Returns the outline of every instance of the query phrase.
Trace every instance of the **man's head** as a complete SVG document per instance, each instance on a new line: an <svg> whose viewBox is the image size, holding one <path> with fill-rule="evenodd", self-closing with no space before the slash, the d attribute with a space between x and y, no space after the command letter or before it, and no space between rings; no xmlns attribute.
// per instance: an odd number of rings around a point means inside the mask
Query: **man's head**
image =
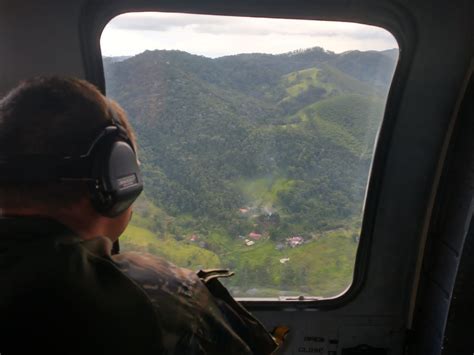
<svg viewBox="0 0 474 355"><path fill-rule="evenodd" d="M124 112L116 103L105 98L93 85L79 79L52 77L39 77L21 83L0 101L0 157L30 156L35 155L64 157L68 156L77 157L85 154L93 142L106 126L114 125L113 111L120 124L125 130L133 145L135 140L132 130ZM131 211L130 209L113 218L107 218L99 214L91 204L91 194L87 184L79 181L39 183L30 182L26 183L14 182L0 183L0 210L9 215L40 215L54 218L67 225L84 237L92 237L98 233L113 239L117 238L128 222ZM27 165L24 171L28 172Z"/></svg>

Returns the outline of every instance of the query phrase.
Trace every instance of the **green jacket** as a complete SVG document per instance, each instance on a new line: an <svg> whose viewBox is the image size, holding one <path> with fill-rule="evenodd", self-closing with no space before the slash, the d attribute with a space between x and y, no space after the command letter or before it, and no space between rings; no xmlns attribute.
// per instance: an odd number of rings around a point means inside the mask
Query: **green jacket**
<svg viewBox="0 0 474 355"><path fill-rule="evenodd" d="M235 301L216 278L227 275L226 271L201 271L197 274L149 254L132 252L111 256L111 240L101 237L85 241L76 236L65 227L53 221L36 218L1 218L0 223L0 351L1 355L34 353L63 354L270 354L277 348L274 340L261 324Z"/></svg>

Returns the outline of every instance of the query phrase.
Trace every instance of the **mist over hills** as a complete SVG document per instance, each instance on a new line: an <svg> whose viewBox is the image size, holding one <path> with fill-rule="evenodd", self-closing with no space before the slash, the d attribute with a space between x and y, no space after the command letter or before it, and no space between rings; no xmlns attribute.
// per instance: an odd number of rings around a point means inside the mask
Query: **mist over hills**
<svg viewBox="0 0 474 355"><path fill-rule="evenodd" d="M108 96L116 100L125 108L138 135L146 188L146 201L154 206L151 212L141 214L143 226L163 237L168 235L179 241L179 236L200 235L205 243L199 247L213 253L233 253L239 244L237 238L253 232L263 235L273 244L281 243L291 235L301 235L308 239L331 230L344 229L356 234L360 221L361 210L376 134L383 114L385 102L399 50L335 53L316 47L283 54L240 54L212 59L179 51L154 50L124 59L105 58L104 65ZM274 289L282 278L265 267L270 276L260 276L259 281ZM351 269L347 265L339 285L317 292L330 293L349 279ZM222 265L240 269L245 267L230 256ZM295 287L310 280L291 281L288 275L286 287ZM252 216L243 216L241 210L252 210ZM261 269L249 262L256 274L261 273ZM305 277L317 277L310 272Z"/></svg>

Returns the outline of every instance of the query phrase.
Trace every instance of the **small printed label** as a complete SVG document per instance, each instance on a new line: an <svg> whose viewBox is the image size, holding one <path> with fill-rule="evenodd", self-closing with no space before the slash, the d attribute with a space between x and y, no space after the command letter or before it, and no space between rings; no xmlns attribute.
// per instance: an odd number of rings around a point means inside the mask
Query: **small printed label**
<svg viewBox="0 0 474 355"><path fill-rule="evenodd" d="M324 349L325 348L320 347L316 348L310 347L299 347L298 350L299 353L319 353L319 354L323 353Z"/></svg>
<svg viewBox="0 0 474 355"><path fill-rule="evenodd" d="M138 180L136 175L134 174L124 177L118 179L118 184L120 189L125 189L134 186L138 184Z"/></svg>
<svg viewBox="0 0 474 355"><path fill-rule="evenodd" d="M325 340L325 338L324 337L316 336L305 336L304 339L305 342L324 342Z"/></svg>

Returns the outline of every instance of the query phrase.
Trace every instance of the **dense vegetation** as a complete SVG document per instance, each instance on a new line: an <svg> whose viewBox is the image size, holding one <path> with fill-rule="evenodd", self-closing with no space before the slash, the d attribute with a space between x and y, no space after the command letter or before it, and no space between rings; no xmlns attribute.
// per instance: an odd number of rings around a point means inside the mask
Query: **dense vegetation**
<svg viewBox="0 0 474 355"><path fill-rule="evenodd" d="M122 238L124 248L144 250L166 257L180 265L192 268L229 267L237 274L227 282L236 296L307 295L330 296L342 291L350 284L360 227L361 210L377 131L382 117L386 97L396 58L396 51L331 53L318 47L280 55L244 54L213 59L177 51L150 51L119 61L108 58L104 60L108 95L117 100L128 112L140 142L140 154L146 185L145 195L138 201L134 219Z"/></svg>

